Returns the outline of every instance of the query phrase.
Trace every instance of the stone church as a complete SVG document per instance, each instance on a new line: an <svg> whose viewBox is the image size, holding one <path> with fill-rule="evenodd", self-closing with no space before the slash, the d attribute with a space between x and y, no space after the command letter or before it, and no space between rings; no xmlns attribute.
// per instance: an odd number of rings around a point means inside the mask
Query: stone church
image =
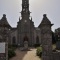
<svg viewBox="0 0 60 60"><path fill-rule="evenodd" d="M9 44L13 45L17 45L24 46L24 42L27 41L28 42L28 46L33 46L35 44L41 44L41 34L40 25L43 24L47 23L46 24L48 25L51 24L51 23L47 17L45 13L43 16L43 20L42 18L41 24L40 23L38 27L36 27L34 26L34 22L32 21L32 17L30 17L30 13L31 13L29 10L29 0L22 0L22 7L21 16L21 20L19 16L19 21L17 23L17 27L14 27L14 28L10 26L10 29L8 29L8 40ZM10 25L9 24L8 22L5 14L4 13L2 19L0 19L0 24L3 19L3 23Z"/></svg>

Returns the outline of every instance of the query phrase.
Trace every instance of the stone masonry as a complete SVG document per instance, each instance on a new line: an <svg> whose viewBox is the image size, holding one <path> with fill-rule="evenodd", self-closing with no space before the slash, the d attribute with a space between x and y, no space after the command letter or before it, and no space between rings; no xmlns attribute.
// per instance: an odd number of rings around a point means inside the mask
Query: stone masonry
<svg viewBox="0 0 60 60"><path fill-rule="evenodd" d="M52 60L52 39L51 26L54 24L51 24L51 23L47 17L45 13L43 16L43 19L39 27L40 27L41 31L41 37L42 49L43 49L42 54L42 60Z"/></svg>

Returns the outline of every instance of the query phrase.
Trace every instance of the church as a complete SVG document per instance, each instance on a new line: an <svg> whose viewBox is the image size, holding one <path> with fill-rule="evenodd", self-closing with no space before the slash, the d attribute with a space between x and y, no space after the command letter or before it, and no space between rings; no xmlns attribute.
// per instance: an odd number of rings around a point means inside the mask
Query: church
<svg viewBox="0 0 60 60"><path fill-rule="evenodd" d="M14 27L14 28L10 26L10 29L8 29L8 43L12 45L17 45L24 46L24 42L27 41L28 42L28 46L34 46L34 44L41 44L41 33L42 35L40 28L40 26L42 24L46 24L45 23L48 25L51 24L51 23L47 17L45 13L43 16L43 19L42 19L41 24L39 24L39 26L37 27L34 26L34 22L32 21L32 17L30 17L30 13L31 13L29 10L29 0L22 0L22 7L21 16L21 20L19 16L19 21L17 23L17 27ZM8 22L8 21L5 14L3 14L3 16L0 20L0 24L1 22L4 23L10 25Z"/></svg>

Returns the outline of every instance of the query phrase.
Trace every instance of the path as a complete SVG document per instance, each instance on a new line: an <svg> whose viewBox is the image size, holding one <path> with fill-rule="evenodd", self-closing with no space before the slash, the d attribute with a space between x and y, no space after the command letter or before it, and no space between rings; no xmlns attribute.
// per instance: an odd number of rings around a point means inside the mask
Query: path
<svg viewBox="0 0 60 60"><path fill-rule="evenodd" d="M37 56L36 55L36 49L35 48L31 48L30 51L21 51L18 49L14 52L16 52L16 56L10 59L11 60L39 60L41 59Z"/></svg>

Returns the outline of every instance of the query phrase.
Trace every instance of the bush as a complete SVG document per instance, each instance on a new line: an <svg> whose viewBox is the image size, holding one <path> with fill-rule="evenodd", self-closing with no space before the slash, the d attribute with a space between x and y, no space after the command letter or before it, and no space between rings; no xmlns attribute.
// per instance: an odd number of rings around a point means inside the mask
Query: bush
<svg viewBox="0 0 60 60"><path fill-rule="evenodd" d="M42 56L42 47L38 47L36 51L36 55L40 57Z"/></svg>
<svg viewBox="0 0 60 60"><path fill-rule="evenodd" d="M8 45L8 48L11 49L15 50L17 47L17 45Z"/></svg>
<svg viewBox="0 0 60 60"><path fill-rule="evenodd" d="M8 48L8 59L9 59L15 56L16 54L14 50L10 48L9 50Z"/></svg>

